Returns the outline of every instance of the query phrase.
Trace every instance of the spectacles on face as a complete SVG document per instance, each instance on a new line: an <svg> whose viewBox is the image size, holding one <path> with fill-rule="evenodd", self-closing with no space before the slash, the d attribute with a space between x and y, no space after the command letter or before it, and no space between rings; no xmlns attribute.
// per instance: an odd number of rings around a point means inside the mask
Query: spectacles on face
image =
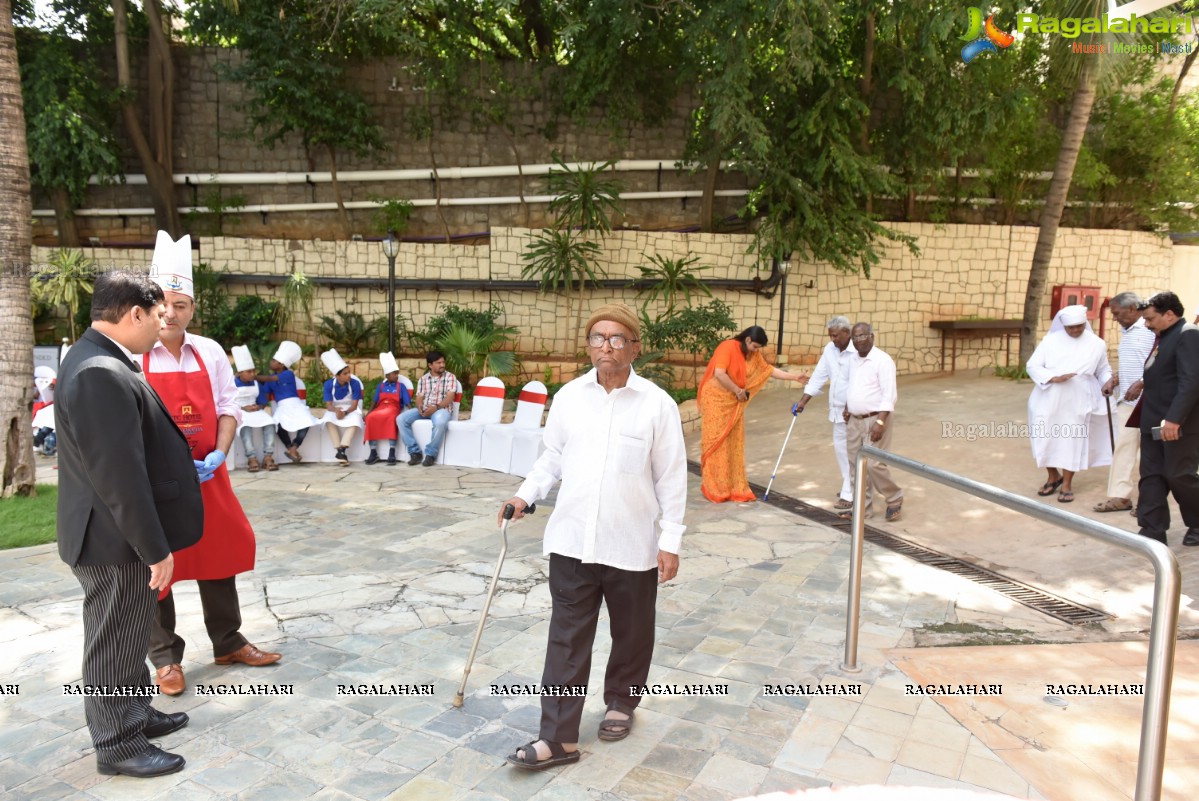
<svg viewBox="0 0 1199 801"><path fill-rule="evenodd" d="M872 334L853 336L852 339L853 342L866 342L872 339Z"/></svg>
<svg viewBox="0 0 1199 801"><path fill-rule="evenodd" d="M639 339L630 339L620 334L615 334L608 336L596 333L589 335L587 340L590 347L600 349L607 342L613 350L620 350L624 348L628 342L639 342Z"/></svg>

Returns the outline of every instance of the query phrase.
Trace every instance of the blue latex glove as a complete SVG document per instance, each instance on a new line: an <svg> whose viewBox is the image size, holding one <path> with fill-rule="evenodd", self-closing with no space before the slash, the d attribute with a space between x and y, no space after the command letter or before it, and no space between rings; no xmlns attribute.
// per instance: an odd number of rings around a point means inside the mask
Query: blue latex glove
<svg viewBox="0 0 1199 801"><path fill-rule="evenodd" d="M791 412L794 415L804 412L804 409L800 407L797 401L793 406Z"/></svg>
<svg viewBox="0 0 1199 801"><path fill-rule="evenodd" d="M209 472L213 472L225 462L226 458L226 454L223 450L217 449L206 456L203 463Z"/></svg>
<svg viewBox="0 0 1199 801"><path fill-rule="evenodd" d="M201 484L209 480L213 477L213 471L208 469L204 461L193 460Z"/></svg>

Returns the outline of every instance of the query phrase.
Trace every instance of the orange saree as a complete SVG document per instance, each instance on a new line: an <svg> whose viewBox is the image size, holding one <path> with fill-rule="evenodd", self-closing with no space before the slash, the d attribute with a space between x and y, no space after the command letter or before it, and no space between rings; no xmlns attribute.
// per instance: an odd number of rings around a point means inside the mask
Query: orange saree
<svg viewBox="0 0 1199 801"><path fill-rule="evenodd" d="M751 398L764 386L774 370L757 351L747 359L741 352L741 343L736 340L727 340L717 347L700 384L697 398L701 413L702 431L702 492L711 502L752 501L757 499L749 486L744 463L744 410L746 406L717 382L713 375L717 368L723 368L736 385L746 387Z"/></svg>

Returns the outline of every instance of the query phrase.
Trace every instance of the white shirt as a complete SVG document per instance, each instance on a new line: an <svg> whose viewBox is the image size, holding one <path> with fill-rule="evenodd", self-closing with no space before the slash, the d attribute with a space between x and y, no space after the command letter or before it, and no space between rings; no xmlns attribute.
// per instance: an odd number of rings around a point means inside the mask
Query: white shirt
<svg viewBox="0 0 1199 801"><path fill-rule="evenodd" d="M849 362L850 366L846 394L846 406L850 414L860 415L875 412L893 412L897 401L896 367L893 358L874 345L865 357L861 357L855 349Z"/></svg>
<svg viewBox="0 0 1199 801"><path fill-rule="evenodd" d="M217 417L226 416L233 417L240 425L242 414L232 368L222 347L215 340L185 332L180 361L176 359L161 341L155 343L149 354L149 371L156 373L185 372L198 372L200 368L195 355L199 354L207 370L216 406Z"/></svg>
<svg viewBox="0 0 1199 801"><path fill-rule="evenodd" d="M1144 318L1138 317L1132 325L1123 329L1118 348L1118 367L1119 385L1115 395L1119 402L1130 406L1135 405L1135 401L1123 400L1130 386L1143 378L1144 365L1152 349L1157 336L1145 326Z"/></svg>
<svg viewBox="0 0 1199 801"><path fill-rule="evenodd" d="M658 550L677 554L681 544L687 485L686 451L677 405L661 388L632 372L626 386L608 393L598 382L595 368L565 385L554 398L543 434L545 449L515 495L529 504L545 497L558 480L562 481L557 504L545 528L544 551L634 572L656 568Z"/></svg>
<svg viewBox="0 0 1199 801"><path fill-rule="evenodd" d="M850 345L841 351L831 340L823 349L821 357L804 390L804 394L814 397L820 394L825 382L829 383L829 420L834 423L842 420L841 413L845 406L845 401L850 358L857 354Z"/></svg>

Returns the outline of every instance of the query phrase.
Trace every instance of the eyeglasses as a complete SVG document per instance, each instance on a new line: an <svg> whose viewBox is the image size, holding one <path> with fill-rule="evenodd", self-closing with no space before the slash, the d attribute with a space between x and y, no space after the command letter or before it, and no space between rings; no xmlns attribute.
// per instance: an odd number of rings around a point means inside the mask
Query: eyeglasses
<svg viewBox="0 0 1199 801"><path fill-rule="evenodd" d="M595 348L602 348L606 341L610 345L613 350L620 350L624 348L627 342L639 342L639 339L630 339L620 334L614 334L610 336L606 336L596 333L589 335L587 341L589 346Z"/></svg>
<svg viewBox="0 0 1199 801"><path fill-rule="evenodd" d="M865 342L870 340L873 336L873 334L869 334L865 335L855 336L850 339L855 342Z"/></svg>

